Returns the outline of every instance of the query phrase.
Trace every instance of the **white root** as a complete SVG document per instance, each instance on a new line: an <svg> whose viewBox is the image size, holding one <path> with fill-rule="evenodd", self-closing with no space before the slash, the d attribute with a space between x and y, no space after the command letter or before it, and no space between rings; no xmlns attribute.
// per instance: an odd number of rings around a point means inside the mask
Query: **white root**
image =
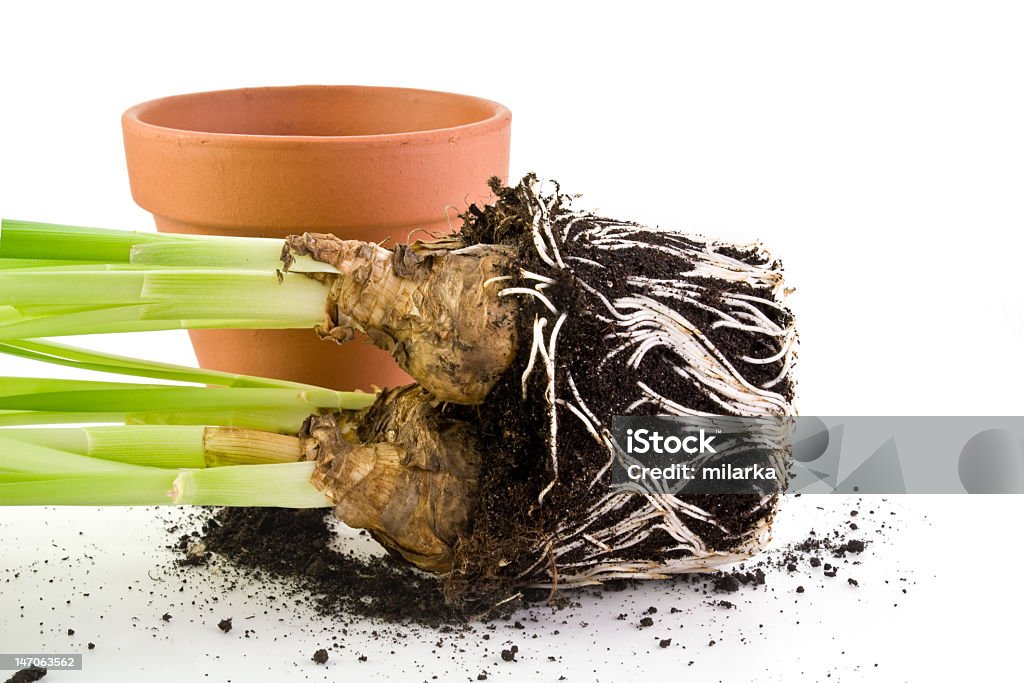
<svg viewBox="0 0 1024 683"><path fill-rule="evenodd" d="M533 328L533 335L531 345L531 350L528 362L521 379L523 397L525 398L527 394L528 380L533 370L539 350L543 345L543 328L547 323L547 319L535 316Z"/></svg>
<svg viewBox="0 0 1024 683"><path fill-rule="evenodd" d="M525 294L536 298L542 302L552 313L557 314L558 311L548 298L543 295L539 290L519 287L510 287L499 292L499 296L505 296L513 294Z"/></svg>

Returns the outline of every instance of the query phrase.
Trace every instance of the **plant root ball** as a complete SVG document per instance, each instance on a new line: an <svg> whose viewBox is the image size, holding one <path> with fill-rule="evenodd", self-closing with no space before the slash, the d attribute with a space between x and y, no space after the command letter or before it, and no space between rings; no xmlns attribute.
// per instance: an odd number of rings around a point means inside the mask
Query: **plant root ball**
<svg viewBox="0 0 1024 683"><path fill-rule="evenodd" d="M324 335L343 339L347 328L361 329L391 351L422 386L387 394L358 421L358 444L341 442L342 424L323 416L309 423L310 459L317 460L320 483L331 488L342 520L371 530L383 544L418 566L447 573L446 592L452 602L485 606L517 586L576 586L620 578L661 578L675 573L701 571L751 556L767 541L779 497L776 493L706 495L621 493L610 490L610 467L620 455L611 440L611 422L616 415L791 416L797 336L779 263L760 245L726 244L576 211L557 187L528 176L515 188L491 184L499 198L494 205L470 208L461 234L430 245L418 243L393 250L311 234L289 239L287 252L311 256L336 266Z"/></svg>
<svg viewBox="0 0 1024 683"><path fill-rule="evenodd" d="M734 245L576 211L557 185L528 176L514 188L491 184L499 200L491 206L470 208L461 235L466 244L502 244L516 248L518 273L498 294L517 299L520 341L516 359L480 409L479 428L484 446L479 505L474 512L472 533L460 543L448 590L452 600L488 600L488 592L501 585L574 586L616 578L661 578L675 573L701 571L751 556L767 542L779 495L653 495L610 491L610 465L621 456L611 442L611 419L621 415L675 415L792 416L797 336L780 265L760 244ZM788 463L784 442L774 454Z"/></svg>

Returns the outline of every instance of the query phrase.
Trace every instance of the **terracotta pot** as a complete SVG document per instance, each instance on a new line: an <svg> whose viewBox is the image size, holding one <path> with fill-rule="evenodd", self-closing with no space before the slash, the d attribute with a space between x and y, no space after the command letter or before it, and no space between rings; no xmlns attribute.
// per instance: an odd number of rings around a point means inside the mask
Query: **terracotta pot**
<svg viewBox="0 0 1024 683"><path fill-rule="evenodd" d="M511 115L501 104L473 97L425 90L353 86L295 86L230 90L175 96L144 103L125 111L122 121L131 192L138 205L153 213L159 231L275 237L313 231L378 242L388 239L404 243L416 228L444 231L459 227L456 215L473 202L491 198L485 181L494 175L507 179ZM189 332L202 367L295 380L344 389L392 386L410 381L386 353L359 339L342 346L319 340L312 331L203 331Z"/></svg>

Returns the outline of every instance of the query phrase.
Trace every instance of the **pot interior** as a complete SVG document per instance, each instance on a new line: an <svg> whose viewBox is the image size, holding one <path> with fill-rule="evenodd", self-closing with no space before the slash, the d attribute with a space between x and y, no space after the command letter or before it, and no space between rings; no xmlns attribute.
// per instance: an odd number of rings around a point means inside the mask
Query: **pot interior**
<svg viewBox="0 0 1024 683"><path fill-rule="evenodd" d="M445 129L477 123L496 116L496 104L478 98L439 92L394 88L380 88L353 86L299 86L295 87L245 89L185 95L154 101L137 113L142 122L161 127L205 133L257 136L304 136L327 137L385 135Z"/></svg>

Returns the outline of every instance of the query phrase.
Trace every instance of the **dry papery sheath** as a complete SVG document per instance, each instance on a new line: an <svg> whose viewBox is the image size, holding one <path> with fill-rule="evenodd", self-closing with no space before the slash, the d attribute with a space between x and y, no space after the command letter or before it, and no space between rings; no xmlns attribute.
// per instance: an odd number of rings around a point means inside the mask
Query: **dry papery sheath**
<svg viewBox="0 0 1024 683"><path fill-rule="evenodd" d="M516 586L577 586L617 578L660 578L676 573L701 571L751 556L767 541L779 495L673 495L613 492L609 469L622 454L612 443L611 422L616 415L741 416L792 416L797 336L779 263L759 245L731 245L576 211L557 185L529 175L513 188L492 183L498 202L469 209L461 234L390 248L315 234L289 237L283 260L306 254L336 267L340 274L310 274L332 287L320 335L343 341L358 330L389 351L419 384L383 393L373 408L311 419L304 433L307 458L317 461L317 483L328 491L343 522L370 530L389 550L422 568L446 574L448 596L455 601L488 600Z"/></svg>

